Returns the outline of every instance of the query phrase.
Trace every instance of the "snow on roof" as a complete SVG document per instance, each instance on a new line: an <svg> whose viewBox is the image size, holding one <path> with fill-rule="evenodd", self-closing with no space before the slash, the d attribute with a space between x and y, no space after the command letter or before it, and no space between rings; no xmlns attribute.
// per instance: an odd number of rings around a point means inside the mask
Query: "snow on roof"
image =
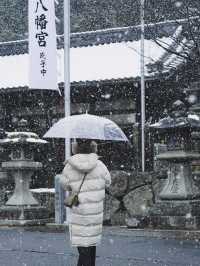
<svg viewBox="0 0 200 266"><path fill-rule="evenodd" d="M22 135L26 137L31 137L38 138L38 135L37 134L33 132L21 131L17 131L13 132L6 132L9 138L10 137L22 136Z"/></svg>
<svg viewBox="0 0 200 266"><path fill-rule="evenodd" d="M71 48L70 50L71 68L71 74L70 78L71 82L107 80L113 79L134 78L140 76L140 41L113 43L95 46ZM6 88L23 87L29 85L28 78L29 54L19 54L21 55L0 56L0 71L1 75L0 84L0 88ZM166 52L163 48L158 46L153 40L145 40L145 64L156 62ZM57 50L58 74L58 81L59 83L64 81L64 50L62 49ZM171 38L164 37L160 39L166 43L171 43ZM149 75L146 69L146 75Z"/></svg>

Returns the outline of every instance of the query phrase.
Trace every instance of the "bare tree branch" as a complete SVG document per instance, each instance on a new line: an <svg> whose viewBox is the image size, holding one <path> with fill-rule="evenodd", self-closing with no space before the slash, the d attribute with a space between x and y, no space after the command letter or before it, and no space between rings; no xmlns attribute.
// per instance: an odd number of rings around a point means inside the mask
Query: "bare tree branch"
<svg viewBox="0 0 200 266"><path fill-rule="evenodd" d="M166 52L177 55L178 56L185 59L190 61L193 62L193 60L194 59L190 58L189 54L186 55L178 53L178 52L173 49L171 49L169 44L168 44L162 40L159 40L158 42L156 35L155 37L155 33L151 30L150 26L149 28L147 23L148 30L151 32L153 39L153 40L158 46L163 48ZM161 44L162 43L164 44Z"/></svg>

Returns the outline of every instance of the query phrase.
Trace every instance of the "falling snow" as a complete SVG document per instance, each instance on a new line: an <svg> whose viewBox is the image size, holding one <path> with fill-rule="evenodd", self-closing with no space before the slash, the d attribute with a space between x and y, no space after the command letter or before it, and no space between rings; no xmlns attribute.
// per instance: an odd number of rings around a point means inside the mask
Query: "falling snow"
<svg viewBox="0 0 200 266"><path fill-rule="evenodd" d="M95 234L99 233L98 222L104 223L101 245L97 246L96 266L200 266L200 85L200 51L199 47L200 39L200 1L174 0L138 0L103 0L99 1L85 0L55 0L55 17L47 17L47 0L35 0L35 13L40 10L41 14L31 21L28 1L16 0L1 0L0 13L0 155L0 266L67 266L77 265L78 249L70 245L71 226L70 217L71 210L65 208L63 199L70 195L63 190L60 181L63 177L63 170L71 154L75 153L75 139L89 138L97 142L98 160L104 162L110 172L112 180L111 186L105 190L99 187L101 201L104 197L104 216L99 215L94 222ZM30 25L37 27L38 41L50 47L52 43L48 43L51 37L57 38L57 47L51 51L51 60L55 55L54 68L48 80L50 86L46 91L44 83L30 89L30 77L39 69L34 66L34 71L30 71L31 46L30 37ZM86 203L81 203L85 190L84 183L79 196L80 205L74 215L77 228L79 220L79 210L89 203L95 208L102 209L94 192L95 186L89 172L87 181L91 190L87 192ZM87 224L89 216L82 220L78 233L90 235L91 229ZM44 60L45 48L40 53L40 67L49 61L49 57ZM46 32L51 21L57 35L52 36L52 31ZM68 23L67 12L70 12L70 28ZM101 186L105 185L106 176L104 176ZM68 40L67 29L70 33L70 44ZM38 58L33 54L34 63ZM38 81L38 76L33 77Z"/></svg>

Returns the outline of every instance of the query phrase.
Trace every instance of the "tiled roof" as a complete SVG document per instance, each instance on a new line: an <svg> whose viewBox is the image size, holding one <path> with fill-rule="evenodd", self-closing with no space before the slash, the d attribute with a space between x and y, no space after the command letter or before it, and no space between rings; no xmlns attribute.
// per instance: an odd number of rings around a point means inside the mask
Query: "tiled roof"
<svg viewBox="0 0 200 266"><path fill-rule="evenodd" d="M136 41L140 39L141 31L139 26L129 26L131 27L114 28L87 32L75 33L71 33L71 47L81 47L97 45L104 44L124 42L132 41ZM157 38L167 37L171 36L175 32L177 27L177 23L173 21L169 22L160 23L149 25L145 27L145 39L149 40L152 39L152 35L151 30L153 30ZM28 53L28 40L17 40L19 41L4 42L0 43L0 56ZM58 48L63 48L63 35L57 37L58 43Z"/></svg>

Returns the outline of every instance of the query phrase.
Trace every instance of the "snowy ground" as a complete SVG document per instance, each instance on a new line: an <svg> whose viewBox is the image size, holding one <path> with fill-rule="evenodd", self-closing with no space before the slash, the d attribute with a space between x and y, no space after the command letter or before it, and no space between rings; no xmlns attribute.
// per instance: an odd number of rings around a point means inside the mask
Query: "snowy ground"
<svg viewBox="0 0 200 266"><path fill-rule="evenodd" d="M104 232L103 243L97 250L97 266L173 266L200 266L200 246L198 239L190 240L184 240L166 239L145 237L143 236L139 237L130 232L125 231L121 232L116 230L106 229ZM76 249L70 248L68 241L68 235L65 233L39 232L24 231L23 228L19 229L10 229L4 229L0 230L0 266L76 266L77 254Z"/></svg>

